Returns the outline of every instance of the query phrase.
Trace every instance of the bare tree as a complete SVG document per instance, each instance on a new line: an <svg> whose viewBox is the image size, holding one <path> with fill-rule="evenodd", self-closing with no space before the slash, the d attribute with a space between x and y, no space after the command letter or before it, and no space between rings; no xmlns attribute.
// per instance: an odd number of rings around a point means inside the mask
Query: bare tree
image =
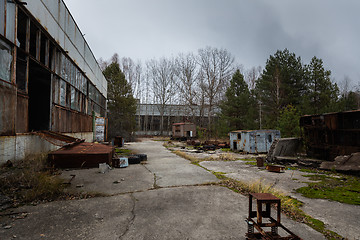
<svg viewBox="0 0 360 240"><path fill-rule="evenodd" d="M351 80L349 77L350 76L344 76L343 80L339 83L340 93L342 96L347 97L349 93L350 90L348 89L352 86L350 86L352 81Z"/></svg>
<svg viewBox="0 0 360 240"><path fill-rule="evenodd" d="M159 59L161 60L151 60L147 63L147 67L149 71L149 77L152 81L152 88L155 100L159 105L160 119L161 117L160 124L160 134L163 135L164 127L164 116L166 105L171 102L172 96L173 98L176 92L176 87L174 83L174 61L164 58Z"/></svg>
<svg viewBox="0 0 360 240"><path fill-rule="evenodd" d="M231 53L224 49L220 49L210 47L206 47L206 48L198 50L198 62L200 66L201 87L204 95L203 99L205 100L208 105L208 123L211 127L211 117L213 113L213 108L218 105L223 96L226 87L234 71L234 58Z"/></svg>
<svg viewBox="0 0 360 240"><path fill-rule="evenodd" d="M196 57L191 53L185 55L180 53L175 60L175 73L178 79L177 84L177 89L179 90L180 100L179 102L185 105L190 112L187 112L187 116L191 116L193 122L195 115L195 106L197 99L198 95L197 86L199 71L198 65L196 61Z"/></svg>
<svg viewBox="0 0 360 240"><path fill-rule="evenodd" d="M250 69L246 71L245 75L245 79L248 85L250 90L256 89L255 88L257 79L261 76L262 69L261 66L257 66L259 67L253 67Z"/></svg>
<svg viewBox="0 0 360 240"><path fill-rule="evenodd" d="M138 99L140 98L141 92L141 88L140 83L141 85L142 72L142 68L141 63L139 60L136 64L131 58L127 57L123 57L120 61L120 67L130 85L131 85L132 89L133 96Z"/></svg>

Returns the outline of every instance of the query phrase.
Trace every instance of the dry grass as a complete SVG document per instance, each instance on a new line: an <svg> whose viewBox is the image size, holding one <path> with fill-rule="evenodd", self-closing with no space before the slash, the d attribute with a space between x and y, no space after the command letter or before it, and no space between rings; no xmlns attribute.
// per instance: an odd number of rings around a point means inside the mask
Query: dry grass
<svg viewBox="0 0 360 240"><path fill-rule="evenodd" d="M222 153L220 154L208 157L202 160L205 161L234 161L239 160L231 153Z"/></svg>
<svg viewBox="0 0 360 240"><path fill-rule="evenodd" d="M196 164L200 162L201 160L193 156L189 155L184 152L178 150L174 150L176 151L173 151L173 153L181 157L190 161L192 162L190 163Z"/></svg>
<svg viewBox="0 0 360 240"><path fill-rule="evenodd" d="M63 192L64 188L62 179L52 172L48 170L46 163L47 158L47 154L31 157L25 160L14 163L14 166L10 167L1 167L0 172L0 193L7 196L13 200L13 204L14 206L35 201L53 200L59 197Z"/></svg>

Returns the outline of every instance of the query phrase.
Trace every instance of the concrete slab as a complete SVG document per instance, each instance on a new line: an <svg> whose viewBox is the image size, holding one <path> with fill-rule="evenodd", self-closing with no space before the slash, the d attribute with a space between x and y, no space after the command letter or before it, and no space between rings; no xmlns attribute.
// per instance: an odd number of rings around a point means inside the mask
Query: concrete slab
<svg viewBox="0 0 360 240"><path fill-rule="evenodd" d="M25 212L29 214L23 219L16 219L9 217L1 219L2 226L11 226L8 230L1 226L0 231L1 239L7 240L12 239L33 240L32 239L57 239L62 240L85 239L117 239L126 231L127 225L132 216L132 211L134 204L130 194L112 197L96 198L83 200L65 201L60 201L42 204L37 206L27 206L16 209L17 212Z"/></svg>
<svg viewBox="0 0 360 240"><path fill-rule="evenodd" d="M163 146L163 142L157 141L153 141L146 139L142 142L130 143L126 143L126 147L139 153L143 153L147 154L148 158L147 164L145 165L148 170L155 174L156 178L156 184L160 187L180 186L187 185L191 185L202 184L219 181L214 175L207 171L194 165L190 164L189 161L177 156L164 148Z"/></svg>
<svg viewBox="0 0 360 240"><path fill-rule="evenodd" d="M299 200L304 203L303 210L311 216L324 222L327 228L340 234L349 239L360 239L360 226L358 220L360 216L360 206L340 203L322 199L311 199L304 197L300 194L296 193L295 189L305 186L307 186L306 182L312 182L307 178L302 176L308 174L297 170L287 170L283 173L279 173L269 172L252 165L248 165L243 161L224 162L224 161L205 161L200 163L200 165L212 171L223 172L227 177L241 181L250 183L261 180L265 184L272 186L276 189L281 191L286 194Z"/></svg>
<svg viewBox="0 0 360 240"><path fill-rule="evenodd" d="M12 239L15 234L17 239L125 239L152 239L156 240L167 239L241 239L245 239L245 234L247 230L247 226L244 220L247 213L248 198L226 188L217 186L187 186L183 187L165 188L129 194L83 200L63 201L43 204L36 206L20 207L17 211L30 213L25 219L12 220L7 217L7 222L3 222L5 226L12 226L8 229L0 228L1 239ZM325 239L322 235L303 224L296 223L283 216L282 223L304 239Z"/></svg>
<svg viewBox="0 0 360 240"><path fill-rule="evenodd" d="M61 177L67 180L71 179L71 175L75 175L75 177L71 182L69 187L69 191L84 192L93 192L102 193L110 195L132 192L148 190L153 188L154 179L154 175L147 170L144 166L140 164L130 165L126 168L116 168L109 171L105 173L100 173L98 168L84 169L65 171L63 171Z"/></svg>
<svg viewBox="0 0 360 240"><path fill-rule="evenodd" d="M248 207L248 198L240 194L235 193L227 188L216 186L201 186L197 187L186 187L159 189L155 191L149 191L142 193L135 193L134 196L136 198L135 217L134 221L123 239L245 239L245 234L247 230L247 226L244 220L246 216ZM283 223L304 239L325 239L322 235L303 224L295 223L283 216Z"/></svg>

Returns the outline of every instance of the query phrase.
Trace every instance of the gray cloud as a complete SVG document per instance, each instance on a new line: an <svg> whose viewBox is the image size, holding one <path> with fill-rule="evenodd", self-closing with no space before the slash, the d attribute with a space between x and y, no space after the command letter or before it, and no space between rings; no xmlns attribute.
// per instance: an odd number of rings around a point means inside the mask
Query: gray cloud
<svg viewBox="0 0 360 240"><path fill-rule="evenodd" d="M234 54L238 63L248 68L259 65L264 66L268 57L279 49L287 48L301 57L304 63L308 63L313 56L322 58L327 69L332 70L333 76L339 82L346 74L352 79L354 86L360 83L360 44L360 16L358 12L360 8L360 2L356 0L339 1L331 0L305 0L299 1L279 0L275 1L261 0L256 1L248 0L176 0L123 0L119 1L111 0L101 2L93 0L64 0L86 38L96 57L108 59L116 52L121 56L125 56L144 61L153 58L176 55L180 52L194 52L208 45L220 48L225 48Z"/></svg>

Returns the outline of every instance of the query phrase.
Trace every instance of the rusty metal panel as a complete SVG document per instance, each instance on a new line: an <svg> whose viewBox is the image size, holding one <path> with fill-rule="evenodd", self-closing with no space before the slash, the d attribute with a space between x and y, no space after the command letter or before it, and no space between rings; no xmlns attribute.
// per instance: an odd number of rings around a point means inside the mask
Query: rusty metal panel
<svg viewBox="0 0 360 240"><path fill-rule="evenodd" d="M28 112L28 101L29 99L27 95L25 95L18 93L17 96L17 107L16 112L17 110L16 123L16 133L23 133L28 132L29 119Z"/></svg>
<svg viewBox="0 0 360 240"><path fill-rule="evenodd" d="M59 106L55 105L53 109L52 131L68 133L73 132L91 132L92 130L92 117L85 114L80 113L63 108Z"/></svg>
<svg viewBox="0 0 360 240"><path fill-rule="evenodd" d="M114 148L112 146L94 143L80 143L80 144L73 146L69 148L64 148L54 151L49 154L49 159L52 164L56 167L63 168L69 168L92 167L98 167L100 163L107 163L110 165L112 161L112 157L114 152Z"/></svg>
<svg viewBox="0 0 360 240"><path fill-rule="evenodd" d="M360 110L354 110L356 111L343 112L319 115L305 116L301 117L300 121L300 125L303 129L302 134L307 150L308 156L324 160L333 161L336 156L349 154L360 151Z"/></svg>
<svg viewBox="0 0 360 240"><path fill-rule="evenodd" d="M15 126L16 106L16 90L15 86L4 82L0 80L0 135L15 135Z"/></svg>

